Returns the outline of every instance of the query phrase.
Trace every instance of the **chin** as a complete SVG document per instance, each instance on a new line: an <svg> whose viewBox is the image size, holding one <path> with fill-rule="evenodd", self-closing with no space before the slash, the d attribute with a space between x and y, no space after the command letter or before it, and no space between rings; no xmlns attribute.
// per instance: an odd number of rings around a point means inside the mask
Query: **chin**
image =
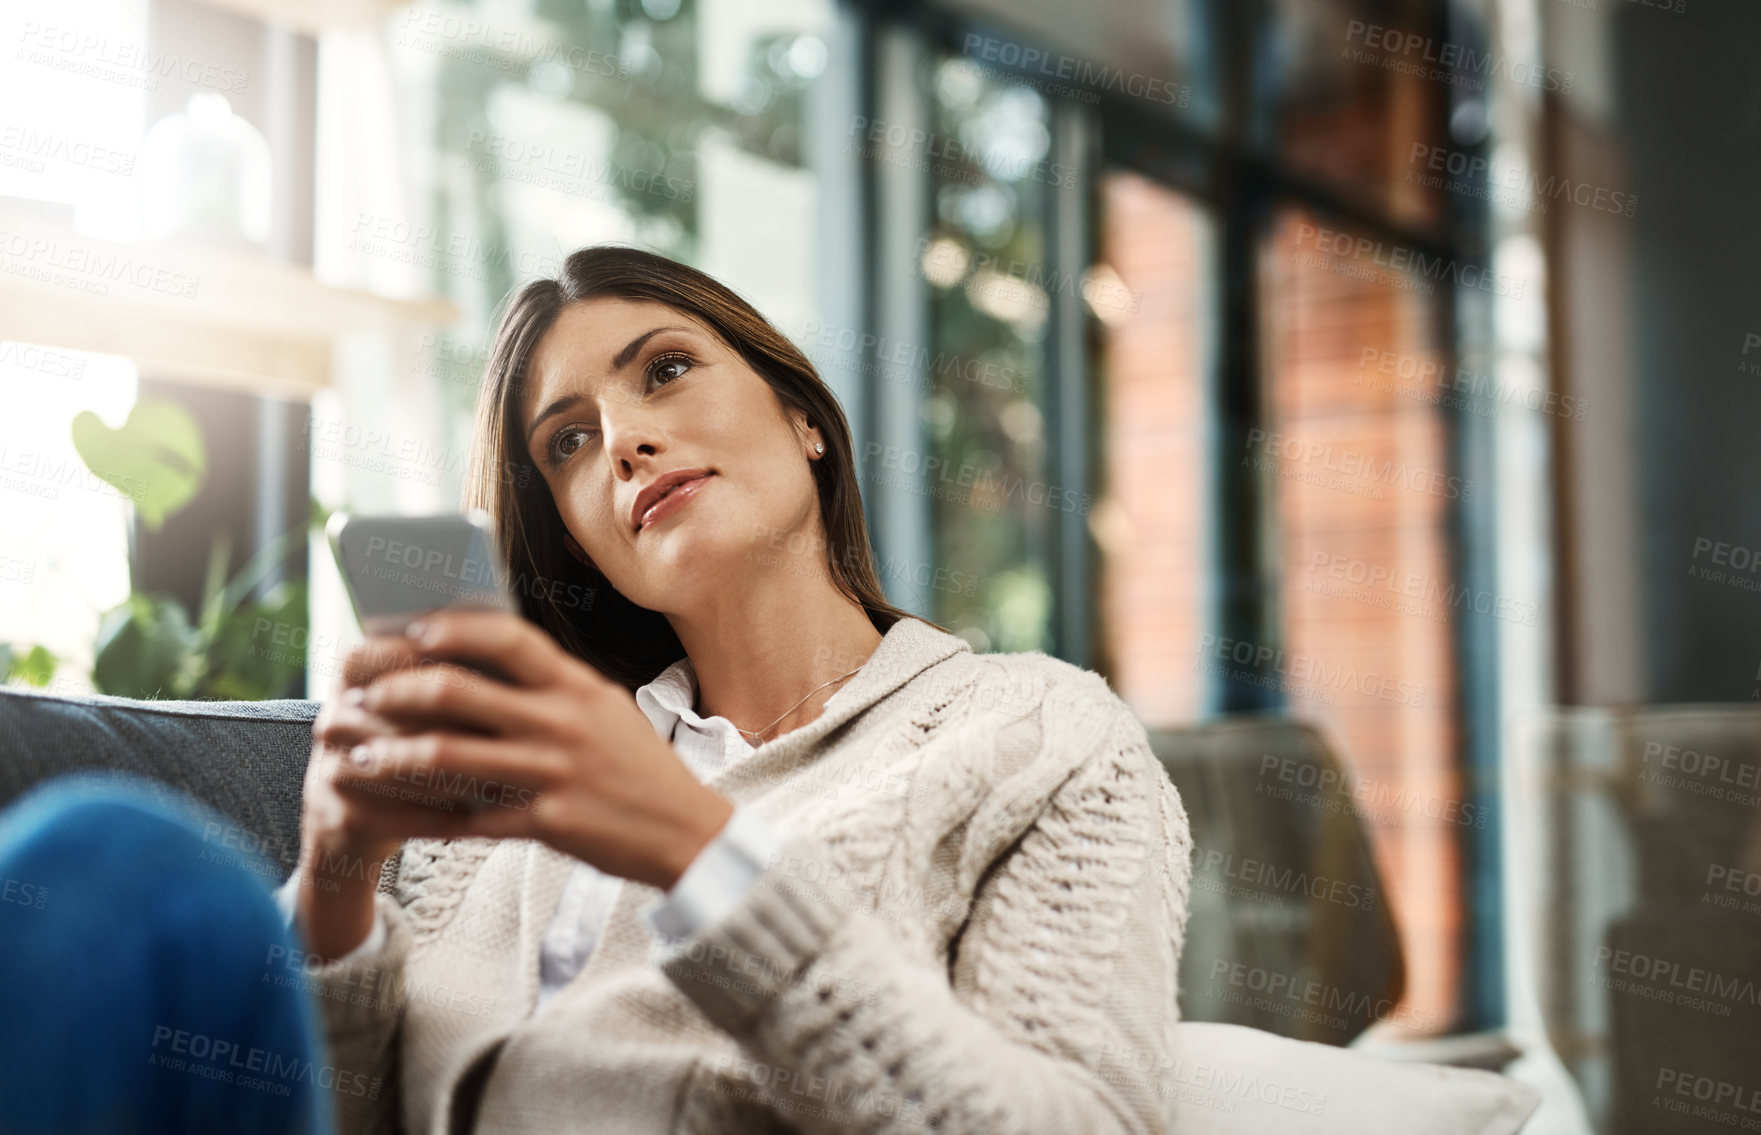
<svg viewBox="0 0 1761 1135"><path fill-rule="evenodd" d="M713 524L680 524L663 532L641 536L633 567L642 577L641 591L656 597L660 595L679 596L701 582L717 582L742 573L748 549L757 557L757 546L738 537L730 524L716 517ZM625 591L626 596L636 597L632 591Z"/></svg>

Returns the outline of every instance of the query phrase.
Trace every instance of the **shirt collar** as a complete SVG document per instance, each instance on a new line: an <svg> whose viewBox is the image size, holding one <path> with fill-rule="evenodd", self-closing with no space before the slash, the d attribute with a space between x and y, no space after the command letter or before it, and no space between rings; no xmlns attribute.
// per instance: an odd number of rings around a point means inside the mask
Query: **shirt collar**
<svg viewBox="0 0 1761 1135"><path fill-rule="evenodd" d="M838 688L815 720L753 750L726 718L703 719L691 708L697 696L696 679L688 657L681 658L635 692L636 702L663 738L671 739L675 727L681 721L692 728L709 732L722 730L737 737L752 752L764 751L766 757L749 774L758 775L760 769L781 760L792 760L798 751L809 748L833 729L878 702L924 670L956 654L972 652L968 642L913 616L899 618L852 680Z"/></svg>
<svg viewBox="0 0 1761 1135"><path fill-rule="evenodd" d="M695 674L688 657L684 657L669 666L652 680L635 691L635 700L661 737L671 739L679 723L703 733L737 732L727 719L719 717L705 719L692 708L696 699L697 689Z"/></svg>

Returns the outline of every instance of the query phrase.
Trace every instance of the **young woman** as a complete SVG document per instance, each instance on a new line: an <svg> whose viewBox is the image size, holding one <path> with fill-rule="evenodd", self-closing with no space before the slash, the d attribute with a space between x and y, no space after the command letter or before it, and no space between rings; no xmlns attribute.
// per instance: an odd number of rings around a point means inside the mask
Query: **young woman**
<svg viewBox="0 0 1761 1135"><path fill-rule="evenodd" d="M318 721L306 786L301 865L281 896L305 944L335 1068L392 1086L372 1095L337 1092L345 1132L1163 1132L1168 1121L1156 1071L1169 1065L1190 874L1188 821L1137 720L1098 675L1041 654L975 654L965 641L886 603L872 567L848 423L803 354L732 291L694 269L631 248L590 247L515 295L498 329L477 413L467 505L491 512L524 615L436 612L404 638L372 637L356 650Z"/></svg>

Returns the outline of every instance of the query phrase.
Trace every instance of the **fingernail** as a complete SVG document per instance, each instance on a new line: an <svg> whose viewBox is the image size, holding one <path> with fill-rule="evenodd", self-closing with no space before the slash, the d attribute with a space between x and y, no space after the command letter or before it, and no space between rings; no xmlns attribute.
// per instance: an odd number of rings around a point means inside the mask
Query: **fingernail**
<svg viewBox="0 0 1761 1135"><path fill-rule="evenodd" d="M405 627L405 635L410 638L417 640L421 639L428 629L428 624L424 621L419 619L411 622Z"/></svg>
<svg viewBox="0 0 1761 1135"><path fill-rule="evenodd" d="M355 746L349 751L349 757L352 763L358 767L366 767L372 763L372 751L369 745L362 743Z"/></svg>
<svg viewBox="0 0 1761 1135"><path fill-rule="evenodd" d="M351 687L343 694L343 701L347 704L353 706L359 706L364 703L366 691L364 687Z"/></svg>

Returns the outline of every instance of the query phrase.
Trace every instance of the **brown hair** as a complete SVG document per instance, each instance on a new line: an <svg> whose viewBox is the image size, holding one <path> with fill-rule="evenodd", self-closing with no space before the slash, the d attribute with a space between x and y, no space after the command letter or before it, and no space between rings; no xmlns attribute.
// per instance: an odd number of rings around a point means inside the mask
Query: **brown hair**
<svg viewBox="0 0 1761 1135"><path fill-rule="evenodd" d="M597 568L578 562L562 544L566 529L548 487L531 460L519 435L519 399L532 354L567 305L601 296L661 303L704 322L766 382L784 407L801 410L821 430L828 452L811 462L826 536L827 566L837 588L864 609L882 635L907 612L887 602L874 565L861 503L850 431L842 409L809 360L750 305L724 285L696 269L640 249L599 244L568 255L557 278L532 281L515 293L500 319L477 402L463 506L485 510L493 518L499 547L522 615L547 630L562 647L632 691L686 654L663 614L639 607L616 591Z"/></svg>

